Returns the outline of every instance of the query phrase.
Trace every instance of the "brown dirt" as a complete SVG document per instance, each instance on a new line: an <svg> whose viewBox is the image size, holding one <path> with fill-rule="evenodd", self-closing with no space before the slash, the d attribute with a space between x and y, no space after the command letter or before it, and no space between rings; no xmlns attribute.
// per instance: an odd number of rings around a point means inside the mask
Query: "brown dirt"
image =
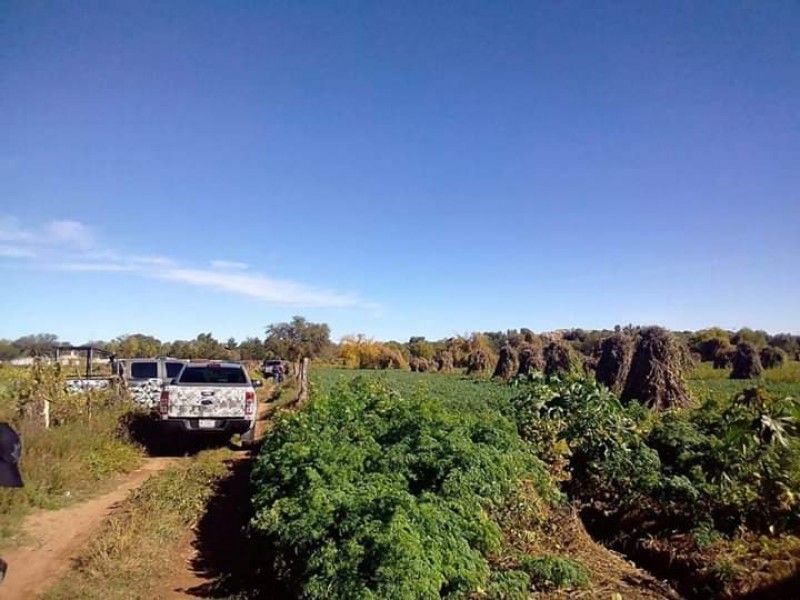
<svg viewBox="0 0 800 600"><path fill-rule="evenodd" d="M251 560L257 563L258 549L251 548L252 541L248 539L245 528L250 519L249 484L252 463L257 453L258 442L268 431L273 416L283 409L280 402L271 402L266 398L259 405L255 437L256 445L251 456L244 456L230 463L230 473L221 483L197 526L183 538L177 553L179 557L177 569L158 591L155 597L168 599L192 597L209 598L224 598L245 593L247 597L252 597L257 583L252 581L255 571L250 564ZM268 574L260 573L257 586L262 597L277 600L287 597L277 582L271 580ZM272 389L268 392L273 395L276 390Z"/></svg>
<svg viewBox="0 0 800 600"><path fill-rule="evenodd" d="M59 510L38 512L27 518L23 526L24 538L30 541L23 546L3 553L3 558L9 565L6 577L0 588L0 596L5 600L29 600L45 590L70 568L71 564L97 527L114 508L153 474L174 463L177 459L157 457L147 459L142 468L121 478L110 492L73 506Z"/></svg>
<svg viewBox="0 0 800 600"><path fill-rule="evenodd" d="M531 482L524 482L514 499L496 515L500 520L504 533L503 549L493 560L497 567L516 568L519 554L534 556L554 555L571 558L579 561L589 570L591 585L588 589L536 590L534 597L546 600L560 600L564 598L598 599L609 600L619 599L632 600L680 600L681 596L668 585L632 564L619 554L600 545L589 535L576 511L569 507L552 508L538 496Z"/></svg>

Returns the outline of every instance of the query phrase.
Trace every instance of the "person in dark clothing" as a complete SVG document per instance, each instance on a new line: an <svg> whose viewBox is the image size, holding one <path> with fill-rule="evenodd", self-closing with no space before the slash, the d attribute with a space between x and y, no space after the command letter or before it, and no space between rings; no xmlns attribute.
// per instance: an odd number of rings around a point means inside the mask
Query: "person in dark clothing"
<svg viewBox="0 0 800 600"><path fill-rule="evenodd" d="M21 442L19 436L8 423L0 422L0 487L11 487L18 488L23 486L23 481L18 466L21 453ZM7 571L7 563L0 558L0 583L2 583Z"/></svg>

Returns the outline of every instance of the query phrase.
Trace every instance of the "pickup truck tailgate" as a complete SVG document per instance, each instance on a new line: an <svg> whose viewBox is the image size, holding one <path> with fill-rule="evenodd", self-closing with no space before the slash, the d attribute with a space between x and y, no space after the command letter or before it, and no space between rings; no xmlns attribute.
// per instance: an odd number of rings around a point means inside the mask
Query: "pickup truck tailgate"
<svg viewBox="0 0 800 600"><path fill-rule="evenodd" d="M168 418L245 418L246 393L250 390L249 386L231 388L182 386L174 385L166 388L169 393Z"/></svg>

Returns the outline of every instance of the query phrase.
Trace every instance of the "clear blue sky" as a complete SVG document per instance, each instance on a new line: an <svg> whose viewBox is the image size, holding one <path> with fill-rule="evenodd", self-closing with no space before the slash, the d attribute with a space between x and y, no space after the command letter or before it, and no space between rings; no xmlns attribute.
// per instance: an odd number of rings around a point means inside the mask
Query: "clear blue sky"
<svg viewBox="0 0 800 600"><path fill-rule="evenodd" d="M679 329L714 325L800 332L800 9L797 2L505 2L10 2L0 3L0 310L0 338L47 330L75 342L139 331L170 339L211 331L219 337L259 335L264 325L300 314L330 323L336 336L360 331L382 339L514 328L610 327L617 323L656 323Z"/></svg>

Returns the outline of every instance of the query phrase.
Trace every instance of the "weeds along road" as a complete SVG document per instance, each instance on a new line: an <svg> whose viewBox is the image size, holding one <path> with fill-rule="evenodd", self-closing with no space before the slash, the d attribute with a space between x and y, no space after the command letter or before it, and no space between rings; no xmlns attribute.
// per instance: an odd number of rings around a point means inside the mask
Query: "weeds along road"
<svg viewBox="0 0 800 600"><path fill-rule="evenodd" d="M106 516L135 489L142 485L149 477L181 459L160 457L147 458L140 469L123 477L112 491L82 503L63 509L36 513L26 519L23 528L27 542L24 547L16 548L3 553L3 558L9 565L8 573L0 588L0 596L5 600L32 599L45 590L70 568L73 559L80 551Z"/></svg>

